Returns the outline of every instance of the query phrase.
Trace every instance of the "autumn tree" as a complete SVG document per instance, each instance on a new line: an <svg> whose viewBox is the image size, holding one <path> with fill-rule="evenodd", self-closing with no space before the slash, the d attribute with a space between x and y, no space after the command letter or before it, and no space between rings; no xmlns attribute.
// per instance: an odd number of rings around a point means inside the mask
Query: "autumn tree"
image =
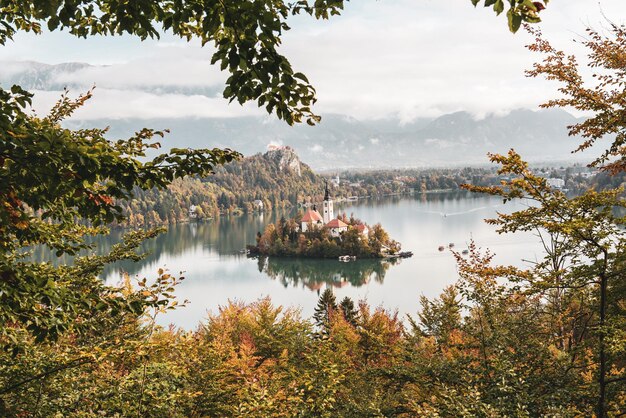
<svg viewBox="0 0 626 418"><path fill-rule="evenodd" d="M477 262L472 270L461 263L461 271L471 271L479 277L504 277L515 283L523 284L524 294L539 295L545 299L545 310L550 313L543 321L554 328L548 332L556 337L551 343L570 359L571 367L565 370L579 369L589 372L595 371L594 362L597 367L598 390L596 412L600 418L620 408L619 394L623 377L621 373L624 351L619 344L617 349L610 347L608 342L623 339L624 311L619 302L624 298L623 287L624 252L626 237L623 232L624 219L614 214L615 208L626 206L619 196L621 190L589 191L570 199L561 191L552 189L544 178L533 173L519 155L512 151L507 156L493 155L490 159L502 165L498 173L510 176L513 180L503 181L503 186L485 187L469 186L471 190L484 192L500 196L506 201L520 197L535 202L526 209L509 214L502 214L488 222L498 227L500 233L524 231L532 231L540 234L547 245L545 259L538 262L530 270L522 271L513 268L487 269ZM594 359L588 359L586 353L590 348L596 354ZM614 389L609 397L608 384L613 384Z"/></svg>
<svg viewBox="0 0 626 418"><path fill-rule="evenodd" d="M588 50L587 75L583 71L575 56L566 54L556 49L542 36L540 31L528 28L535 37L535 43L528 48L545 56L543 62L536 64L527 74L532 77L541 77L558 82L562 97L548 101L543 107L567 107L592 114L583 121L569 127L570 136L579 135L584 139L575 152L591 149L599 140L609 137L612 143L590 164L614 175L626 172L626 128L623 122L626 112L623 98L626 94L626 58L626 26L608 22L608 28L601 32L588 27L582 44ZM606 377L611 371L611 365L623 368L623 360L626 355L623 332L619 331L624 324L625 310L618 301L625 297L623 282L624 243L622 233L623 218L614 215L611 208L624 206L621 188L604 192L586 192L579 201L567 202L566 208L579 210L578 223L565 233L574 234L578 240L583 239L585 248L592 247L590 258L597 261L586 272L588 277L593 277L598 288L596 311L597 316L598 360L599 365L598 378L599 388L597 413L601 418L607 414L607 392L611 384L623 393L625 376Z"/></svg>
<svg viewBox="0 0 626 418"><path fill-rule="evenodd" d="M512 178L499 186L487 187L467 186L472 190L500 196L506 201L523 197L536 203L528 208L509 215L503 214L488 222L497 226L499 232L535 231L542 239L547 256L528 271L514 274L514 279L525 285L528 292L542 296L551 315L547 320L557 337L554 344L570 358L571 367L596 373L597 379L595 414L600 418L617 413L624 407L624 334L622 330L626 321L626 313L622 302L626 296L623 285L625 253L624 218L618 214L625 206L622 189L590 190L570 199L561 191L552 189L543 177L533 173L519 155L512 151L506 156L492 155L490 160L501 165L499 172ZM569 127L570 135L584 138L576 152L591 148L601 139L610 136L612 144L590 164L612 174L626 172L625 131L622 121L626 112L623 100L626 90L623 81L626 71L626 27L611 23L606 34L588 28L583 44L589 52L590 79L585 76L576 58L556 49L535 30L529 29L535 36L535 42L529 48L546 56L527 73L532 77L542 76L560 83L562 97L548 101L542 107L568 107L593 114L582 122ZM593 350L593 357L590 361L586 355L587 350Z"/></svg>
<svg viewBox="0 0 626 418"><path fill-rule="evenodd" d="M544 103L540 107L549 108L557 107L574 109L593 115L569 127L569 135L574 136L581 136L584 140L574 151L579 152L592 148L599 140L611 138L611 144L591 163L591 167L598 167L605 171L615 174L626 171L626 127L622 121L626 116L626 108L623 100L626 90L624 83L626 76L626 59L624 55L626 48L626 26L609 22L609 27L604 34L589 27L586 31L586 37L580 42L588 51L588 61L585 66L590 70L590 76L586 75L577 58L553 47L548 40L542 37L540 30L529 27L527 29L535 38L535 42L528 46L529 50L545 55L544 61L535 64L532 70L527 71L528 77L542 77L560 84L559 91L562 96Z"/></svg>

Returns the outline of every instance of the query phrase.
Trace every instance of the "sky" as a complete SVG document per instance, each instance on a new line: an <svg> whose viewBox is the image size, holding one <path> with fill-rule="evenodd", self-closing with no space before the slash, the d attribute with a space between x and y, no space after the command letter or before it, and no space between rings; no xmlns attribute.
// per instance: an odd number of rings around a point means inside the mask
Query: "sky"
<svg viewBox="0 0 626 418"><path fill-rule="evenodd" d="M532 39L525 33L510 34L505 15L497 17L490 9L474 8L469 0L362 0L347 3L344 15L320 22L307 17L297 17L289 21L292 30L285 34L281 50L292 62L296 70L304 72L317 89L318 102L314 109L317 113L340 113L359 119L397 118L402 122L459 111L468 111L480 118L490 113L504 113L517 108L536 109L540 103L556 94L556 86L543 80L526 78L524 72L540 57L523 47ZM75 72L56 74L58 82L81 86L84 90L96 85L95 97L75 115L76 119L190 117L233 117L264 114L253 105L228 104L219 94L228 75L210 64L212 48L183 41L166 34L158 41L142 41L128 36L120 37L77 39L62 31L40 35L19 34L12 43L0 48L0 83L10 73L24 69L23 60L50 64L80 62L95 65ZM585 52L572 39L582 40L586 26L601 28L607 25L605 16L617 23L624 23L626 16L626 0L552 0L548 8L542 12L542 32L555 46L582 56ZM35 107L40 114L45 112L60 95L60 91L36 91Z"/></svg>

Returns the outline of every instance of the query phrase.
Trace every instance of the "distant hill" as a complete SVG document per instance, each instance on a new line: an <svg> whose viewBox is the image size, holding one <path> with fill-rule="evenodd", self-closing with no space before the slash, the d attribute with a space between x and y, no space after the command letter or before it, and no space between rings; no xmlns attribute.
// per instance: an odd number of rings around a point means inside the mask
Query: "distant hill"
<svg viewBox="0 0 626 418"><path fill-rule="evenodd" d="M91 66L89 64L81 63L65 63L53 65L29 61L22 62L3 62L0 71L0 83L5 87L9 87L14 84L19 85L28 90L63 90L64 87L73 87L62 81L62 76L68 73L72 73Z"/></svg>
<svg viewBox="0 0 626 418"><path fill-rule="evenodd" d="M345 115L329 114L323 115L322 123L317 127L302 126L290 127L272 116L223 118L106 119L85 122L76 120L67 122L68 127L99 127L110 126L110 137L125 137L145 126L159 129L168 128L172 131L163 142L164 147L228 147L249 155L264 152L269 144L289 145L316 170L344 168L370 168L452 166L486 164L488 152L504 152L513 147L526 159L533 162L543 162L582 159L582 156L569 154L581 142L568 137L566 127L579 121L575 117L562 110L546 110L534 111L520 108L505 115L488 115L480 120L466 112L456 112L436 118L422 118L403 124L397 119L359 120ZM91 69L88 64L72 63L52 65L29 62L4 63L0 71L0 85L17 83L28 89L60 90L67 85L74 90L82 90L91 87L68 83L70 73ZM214 97L218 93L215 88L188 87L172 85L160 87L150 86L137 86L136 90L147 90L159 93L199 94ZM585 154L585 161L592 157Z"/></svg>
<svg viewBox="0 0 626 418"><path fill-rule="evenodd" d="M361 121L341 115L324 115L321 125L315 127L303 126L289 127L279 121L269 118L242 117L238 118L204 119L101 120L70 125L76 127L95 125L111 127L111 137L124 137L144 126L156 128L169 128L171 132L163 142L164 147L229 147L248 155L264 151L270 143L289 145L316 170L339 168L365 168L463 166L487 163L487 152L503 153L514 147L526 160L534 162L573 160L571 152L579 143L567 135L566 127L578 121L567 112L556 110L533 111L520 109L503 116L490 115L477 121L469 113L461 112L445 115L432 120L421 120L409 125L384 121Z"/></svg>
<svg viewBox="0 0 626 418"><path fill-rule="evenodd" d="M324 185L323 178L313 173L309 166L302 162L290 147L280 147L261 154L257 154L217 168L215 174L205 178L187 178L175 180L165 191L152 190L148 191L135 190L136 197L130 201L119 202L128 218L129 226L157 225L190 220L190 208L195 207L195 216L202 218L215 217L225 213L252 212L260 209L255 203L262 202L263 209L286 208L294 206L298 202L321 197Z"/></svg>

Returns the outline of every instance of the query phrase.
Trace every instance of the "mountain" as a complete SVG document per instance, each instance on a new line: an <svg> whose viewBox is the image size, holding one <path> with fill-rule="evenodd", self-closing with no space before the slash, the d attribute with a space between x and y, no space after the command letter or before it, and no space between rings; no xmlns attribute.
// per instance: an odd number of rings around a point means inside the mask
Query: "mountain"
<svg viewBox="0 0 626 418"><path fill-rule="evenodd" d="M0 84L6 87L16 84L21 86L27 90L48 90L53 91L62 90L66 87L79 87L76 85L69 84L62 81L64 74L69 74L92 66L84 63L64 63L53 65L29 61L17 62L3 62L0 71Z"/></svg>
<svg viewBox="0 0 626 418"><path fill-rule="evenodd" d="M273 116L251 116L214 118L104 119L86 121L70 120L65 123L67 127L76 128L109 126L111 139L127 137L142 128L168 129L172 132L161 142L165 149L172 147L185 148L228 147L249 155L265 151L270 144L291 146L299 156L317 170L330 170L340 168L354 168L365 169L399 167L421 167L486 164L488 152L502 153L513 147L526 159L532 162L569 161L583 157L569 153L581 142L568 137L566 127L580 121L563 110L538 110L517 109L503 115L490 114L482 118L477 118L467 112L457 112L434 118L419 118L406 124L394 118L386 119L359 120L349 116L336 114L325 114L321 124L315 127L303 126L290 127ZM86 64L74 63L51 65L29 62L5 64L0 70L0 85L19 84L27 89L60 90L66 85L63 81L73 79L68 74L95 68ZM216 88L170 86L137 86L136 90L149 90L159 94L173 92L188 95L204 95L215 98ZM69 84L74 90L88 87ZM588 161L592 156L584 155Z"/></svg>
<svg viewBox="0 0 626 418"><path fill-rule="evenodd" d="M520 109L503 116L490 115L478 120L465 111L449 114L428 121L424 120L408 125L386 121L361 121L341 115L324 115L321 125L314 127L304 126L288 127L282 122L268 117L260 118L252 117L203 119L189 118L178 119L118 120L103 120L67 123L69 127L110 126L110 136L116 138L125 137L145 126L160 129L167 128L171 131L162 142L164 147L228 147L249 155L264 151L270 144L289 145L316 170L326 170L336 168L371 168L475 165L487 163L487 152L503 153L514 147L525 159L534 162L572 160L571 150L576 147L577 141L568 137L566 128L579 120L562 110L549 110L533 111Z"/></svg>
<svg viewBox="0 0 626 418"><path fill-rule="evenodd" d="M48 64L30 61L8 61L0 63L0 86L6 88L16 84L27 90L62 91L66 88L73 92L84 92L96 85L105 88L118 88L125 89L129 87L118 80L112 79L102 83L103 74L102 70L108 67L75 62L55 64ZM213 97L221 95L222 88L214 86L188 86L183 83L168 85L162 85L140 84L133 86L132 90L161 94L204 95L208 97ZM96 79L101 81L96 83Z"/></svg>

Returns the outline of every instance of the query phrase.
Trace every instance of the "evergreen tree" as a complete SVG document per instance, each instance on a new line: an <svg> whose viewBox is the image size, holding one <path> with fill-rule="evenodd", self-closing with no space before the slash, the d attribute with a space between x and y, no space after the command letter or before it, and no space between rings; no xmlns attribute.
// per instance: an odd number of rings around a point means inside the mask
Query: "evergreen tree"
<svg viewBox="0 0 626 418"><path fill-rule="evenodd" d="M356 327L359 314L357 309L355 309L354 303L352 299L346 296L342 300L339 305L342 312L346 321L352 325Z"/></svg>
<svg viewBox="0 0 626 418"><path fill-rule="evenodd" d="M330 319L332 312L336 310L337 306L336 299L331 288L326 288L320 297L316 306L313 317L316 325L322 329L322 332L328 332L330 325Z"/></svg>

